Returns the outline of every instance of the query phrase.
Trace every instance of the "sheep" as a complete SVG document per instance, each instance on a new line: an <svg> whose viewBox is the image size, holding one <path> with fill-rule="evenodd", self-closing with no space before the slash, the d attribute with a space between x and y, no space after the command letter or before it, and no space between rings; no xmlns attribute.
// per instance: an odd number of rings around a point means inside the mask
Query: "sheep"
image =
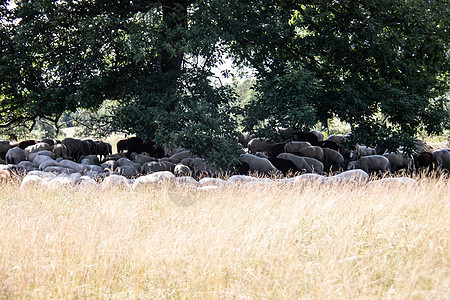
<svg viewBox="0 0 450 300"><path fill-rule="evenodd" d="M355 170L348 170L341 173L328 178L328 182L332 182L341 183L345 182L350 183L360 183L369 181L369 177L368 173L362 170L358 169L353 169Z"/></svg>
<svg viewBox="0 0 450 300"><path fill-rule="evenodd" d="M195 156L188 150L183 150L185 151L178 152L174 154L170 157L169 161L176 164L181 162L183 159L188 158L192 158Z"/></svg>
<svg viewBox="0 0 450 300"><path fill-rule="evenodd" d="M346 142L347 138L347 136L345 135L331 134L333 135L328 136L328 138L324 140L327 141L332 141L340 145Z"/></svg>
<svg viewBox="0 0 450 300"><path fill-rule="evenodd" d="M332 141L324 140L326 141L319 142L318 145L319 146L322 148L327 148L332 149L338 151L339 151L339 144L335 143L337 142Z"/></svg>
<svg viewBox="0 0 450 300"><path fill-rule="evenodd" d="M5 156L8 150L14 146L12 145L11 145L10 141L6 140L2 140L4 141L0 141L0 156L1 158L5 158Z"/></svg>
<svg viewBox="0 0 450 300"><path fill-rule="evenodd" d="M317 130L312 130L309 132L317 136L317 138L319 143L323 141L324 139L324 134L321 132Z"/></svg>
<svg viewBox="0 0 450 300"><path fill-rule="evenodd" d="M294 174L298 172L299 172L303 171L297 167L294 162L290 160L278 158L269 158L269 160L275 167L276 168L282 172L285 177L289 174Z"/></svg>
<svg viewBox="0 0 450 300"><path fill-rule="evenodd" d="M72 138L66 138L62 140L61 144L65 146L67 149L67 157L70 157L78 161L83 152L83 144L81 140Z"/></svg>
<svg viewBox="0 0 450 300"><path fill-rule="evenodd" d="M20 186L20 190L35 189L38 187L42 187L43 183L44 183L44 179L38 175L28 174L23 178Z"/></svg>
<svg viewBox="0 0 450 300"><path fill-rule="evenodd" d="M248 149L250 154L256 154L256 152L268 152L270 148L270 144L267 139L263 138L252 138L248 143Z"/></svg>
<svg viewBox="0 0 450 300"><path fill-rule="evenodd" d="M356 156L358 159L364 156L375 155L376 155L376 150L373 148L367 146L361 145L357 145L356 148Z"/></svg>
<svg viewBox="0 0 450 300"><path fill-rule="evenodd" d="M332 134L334 135L330 135L325 141L331 141L337 143L339 146L339 153L345 158L350 159L352 154L351 150L344 146L345 142L347 142L348 135L342 135Z"/></svg>
<svg viewBox="0 0 450 300"><path fill-rule="evenodd" d="M46 185L49 189L54 190L61 188L65 188L72 187L79 181L75 180L74 180L68 177L59 177L59 176L55 178L48 181Z"/></svg>
<svg viewBox="0 0 450 300"><path fill-rule="evenodd" d="M308 164L304 158L291 153L280 153L277 158L289 160L293 162L299 170L303 170L307 173L312 173L313 171L310 164Z"/></svg>
<svg viewBox="0 0 450 300"><path fill-rule="evenodd" d="M284 142L280 142L282 143L278 143L270 144L269 148L267 152L268 154L268 158L276 158L280 153L284 153L285 151L285 147L286 143Z"/></svg>
<svg viewBox="0 0 450 300"><path fill-rule="evenodd" d="M11 180L12 178L11 173L12 172L6 169L4 170L0 170L0 182L7 182Z"/></svg>
<svg viewBox="0 0 450 300"><path fill-rule="evenodd" d="M130 165L126 165L122 166L118 166L114 171L114 174L116 174L124 176L128 178L136 177L138 174L139 173L137 169Z"/></svg>
<svg viewBox="0 0 450 300"><path fill-rule="evenodd" d="M309 142L305 141L294 141L287 143L284 148L284 152L289 153L297 153L302 149L307 147L311 147L311 145Z"/></svg>
<svg viewBox="0 0 450 300"><path fill-rule="evenodd" d="M254 138L254 134L246 133L244 134L239 132L237 138L239 143L245 147L245 148L248 147L248 144L250 140Z"/></svg>
<svg viewBox="0 0 450 300"><path fill-rule="evenodd" d="M119 175L111 174L111 175L105 178L100 185L100 187L104 189L109 188L123 188L127 190L131 190L131 187L126 177L121 175Z"/></svg>
<svg viewBox="0 0 450 300"><path fill-rule="evenodd" d="M256 154L255 155L261 158L269 159L269 157L265 154L262 152L256 152Z"/></svg>
<svg viewBox="0 0 450 300"><path fill-rule="evenodd" d="M92 190L96 188L97 188L97 181L87 176L81 176L80 179L80 183L79 181L78 188L81 190Z"/></svg>
<svg viewBox="0 0 450 300"><path fill-rule="evenodd" d="M5 157L6 164L18 164L22 161L24 161L26 160L25 151L18 147L14 147L9 149L6 154Z"/></svg>
<svg viewBox="0 0 450 300"><path fill-rule="evenodd" d="M407 177L398 177L394 178L384 178L370 182L369 182L368 186L374 187L378 187L379 186L397 188L402 186L410 188L414 188L418 187L418 183L415 179Z"/></svg>
<svg viewBox="0 0 450 300"><path fill-rule="evenodd" d="M173 163L166 161L162 161L158 162L148 162L141 166L140 173L142 174L146 174L158 172L163 171L173 171L176 165Z"/></svg>
<svg viewBox="0 0 450 300"><path fill-rule="evenodd" d="M302 175L295 177L294 183L296 184L303 183L326 183L328 179L328 178L322 175L316 174L302 174Z"/></svg>
<svg viewBox="0 0 450 300"><path fill-rule="evenodd" d="M319 173L323 173L324 167L323 163L318 160L314 158L308 157L303 157L306 162L311 166L314 172Z"/></svg>
<svg viewBox="0 0 450 300"><path fill-rule="evenodd" d="M34 157L32 161L34 164L38 166L45 161L49 160L53 161L53 159L47 156L43 155L38 155Z"/></svg>
<svg viewBox="0 0 450 300"><path fill-rule="evenodd" d="M429 173L433 168L433 166L435 162L435 158L433 153L428 151L421 151L420 153L416 154L413 155L413 158L414 164L416 171L420 170L422 168L426 168Z"/></svg>
<svg viewBox="0 0 450 300"><path fill-rule="evenodd" d="M32 157L33 154L42 155L48 156L49 157L53 159L56 159L56 155L51 151L47 150L43 150L41 151L40 151L33 153L29 155L29 158Z"/></svg>
<svg viewBox="0 0 450 300"><path fill-rule="evenodd" d="M99 164L99 160L97 156L98 155L88 155L83 157L82 156L80 163L86 165L90 165Z"/></svg>
<svg viewBox="0 0 450 300"><path fill-rule="evenodd" d="M199 185L198 181L193 178L190 176L182 176L176 178L175 183L177 186L190 187L196 187Z"/></svg>
<svg viewBox="0 0 450 300"><path fill-rule="evenodd" d="M136 154L132 155L132 160L142 166L144 164L147 162L149 162L156 161L157 159L150 156L146 154L142 154L134 153Z"/></svg>
<svg viewBox="0 0 450 300"><path fill-rule="evenodd" d="M218 176L216 175L220 173L215 169L215 167L209 164L202 159L198 157L196 157L191 159L187 165L193 172L193 173L195 177L214 176Z"/></svg>
<svg viewBox="0 0 450 300"><path fill-rule="evenodd" d="M199 180L199 185L202 186L224 186L228 183L226 181L218 178L210 178L206 177Z"/></svg>
<svg viewBox="0 0 450 300"><path fill-rule="evenodd" d="M85 165L85 166L87 170L86 172L88 172L103 173L104 171L104 170L101 166L97 165Z"/></svg>
<svg viewBox="0 0 450 300"><path fill-rule="evenodd" d="M398 153L391 152L389 153L384 153L383 156L387 158L388 158L389 161L391 166L391 171L397 171L403 169L407 170L408 171L413 171L413 159L405 154L400 152Z"/></svg>
<svg viewBox="0 0 450 300"><path fill-rule="evenodd" d="M24 149L25 153L25 157L26 156L28 160L28 158L31 153L34 153L45 150L51 150L51 146L46 143L38 143L27 147Z"/></svg>
<svg viewBox="0 0 450 300"><path fill-rule="evenodd" d="M62 144L56 144L51 147L51 151L54 153L57 158L60 157L64 158L62 159L67 159L68 157L68 150L66 145Z"/></svg>
<svg viewBox="0 0 450 300"><path fill-rule="evenodd" d="M34 140L27 140L19 142L18 147L24 150L29 146L30 146L34 145L38 143L38 141Z"/></svg>
<svg viewBox="0 0 450 300"><path fill-rule="evenodd" d="M304 141L308 142L312 145L318 146L319 139L317 135L311 132L303 132L298 130L286 129L288 130L279 131L281 137L286 140L291 138L293 136L293 140L300 141Z"/></svg>
<svg viewBox="0 0 450 300"><path fill-rule="evenodd" d="M432 152L436 162L436 168L439 169L448 169L446 170L450 171L450 148L446 148L442 149L439 149Z"/></svg>
<svg viewBox="0 0 450 300"><path fill-rule="evenodd" d="M174 174L168 171L160 171L151 174L139 177L135 180L132 187L133 189L134 190L140 187L144 187L148 185L152 186L156 184L175 182L176 178Z"/></svg>
<svg viewBox="0 0 450 300"><path fill-rule="evenodd" d="M62 160L59 162L59 166L72 169L79 173L83 174L87 169L86 166L79 163L68 160Z"/></svg>
<svg viewBox="0 0 450 300"><path fill-rule="evenodd" d="M117 168L118 164L116 160L108 160L106 161L100 165L104 170L106 169L113 170Z"/></svg>
<svg viewBox="0 0 450 300"><path fill-rule="evenodd" d="M52 166L60 166L58 162L54 160L53 160L49 159L51 160L46 160L44 161L38 166L39 170L43 170L42 171L46 169L47 167Z"/></svg>
<svg viewBox="0 0 450 300"><path fill-rule="evenodd" d="M299 156L304 156L316 159L322 162L324 158L324 152L322 148L318 146L307 146L309 147L301 148L296 154L301 155Z"/></svg>
<svg viewBox="0 0 450 300"><path fill-rule="evenodd" d="M177 164L174 168L173 172L175 176L180 177L190 176L192 175L192 171L188 166L181 164Z"/></svg>
<svg viewBox="0 0 450 300"><path fill-rule="evenodd" d="M17 165L23 166L27 172L29 172L33 170L35 170L39 167L37 165L32 162L28 161L22 161Z"/></svg>
<svg viewBox="0 0 450 300"><path fill-rule="evenodd" d="M240 157L240 161L247 163L248 163L249 167L250 167L250 171L261 173L267 175L282 175L282 172L275 168L271 162L267 159L258 157L256 155L250 154L244 154L244 155Z"/></svg>
<svg viewBox="0 0 450 300"><path fill-rule="evenodd" d="M229 177L227 181L226 180L227 185L230 184L232 185L237 184L245 184L245 183L258 180L258 178L246 175L234 175L230 177Z"/></svg>
<svg viewBox="0 0 450 300"><path fill-rule="evenodd" d="M324 157L323 160L324 166L324 170L327 172L338 170L344 167L344 158L338 151L331 149L327 148L323 148Z"/></svg>
<svg viewBox="0 0 450 300"><path fill-rule="evenodd" d="M125 157L124 157L117 160L117 166L130 166L137 170L139 170L141 167L142 166L137 163L136 163Z"/></svg>
<svg viewBox="0 0 450 300"><path fill-rule="evenodd" d="M55 166L48 166L42 171L51 174L69 174L76 173L76 171L72 169L67 167Z"/></svg>
<svg viewBox="0 0 450 300"><path fill-rule="evenodd" d="M351 161L348 166L348 170L358 169L362 169L363 170L367 173L369 173L369 171L376 171L389 172L390 170L390 164L389 159L383 156L379 155L371 155L369 156L365 156L356 161Z"/></svg>

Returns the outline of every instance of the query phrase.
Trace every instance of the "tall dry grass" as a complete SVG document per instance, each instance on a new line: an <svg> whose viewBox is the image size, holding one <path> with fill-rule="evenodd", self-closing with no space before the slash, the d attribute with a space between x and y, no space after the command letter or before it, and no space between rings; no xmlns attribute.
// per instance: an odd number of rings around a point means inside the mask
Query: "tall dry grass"
<svg viewBox="0 0 450 300"><path fill-rule="evenodd" d="M421 179L418 189L342 186L326 186L308 185L294 188L278 187L237 187L199 193L169 187L151 188L134 192L119 189L82 191L71 190L20 192L15 185L4 185L0 189L0 298L10 299L131 298L305 298L310 299L333 298L423 298L447 298L450 290L449 246L450 226L450 184L444 179L433 180ZM190 207L177 205L191 201Z"/></svg>

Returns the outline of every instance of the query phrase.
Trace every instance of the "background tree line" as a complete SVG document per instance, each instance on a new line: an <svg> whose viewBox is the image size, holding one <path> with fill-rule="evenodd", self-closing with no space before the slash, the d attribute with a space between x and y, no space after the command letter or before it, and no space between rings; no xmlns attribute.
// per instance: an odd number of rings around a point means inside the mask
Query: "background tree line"
<svg viewBox="0 0 450 300"><path fill-rule="evenodd" d="M420 129L432 134L440 133L450 126L447 93L449 89L449 7L446 1L419 0L415 1L379 0L334 1L316 0L311 1L171 0L111 0L72 1L30 0L15 1L17 6L12 9L5 0L0 2L0 127L5 132L20 125L31 129L39 119L57 125L61 117L80 108L94 111L101 107L104 112L94 124L103 132L120 132L134 134L145 139L154 139L161 144L174 144L186 147L221 166L227 167L235 161L238 153L233 137L238 127L273 137L277 128L295 128L307 131L319 122L326 128L328 118L335 116L351 125L353 141L369 145L382 144L391 149L403 145L412 149L412 139ZM226 57L232 59L236 67L246 67L254 73L253 95L245 105L239 104L233 86L216 84L213 71Z"/></svg>

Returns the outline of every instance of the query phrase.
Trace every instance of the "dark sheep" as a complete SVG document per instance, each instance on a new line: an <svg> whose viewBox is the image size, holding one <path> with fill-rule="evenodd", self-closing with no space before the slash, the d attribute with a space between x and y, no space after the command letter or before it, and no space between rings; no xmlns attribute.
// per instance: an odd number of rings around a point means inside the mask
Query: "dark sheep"
<svg viewBox="0 0 450 300"><path fill-rule="evenodd" d="M303 171L299 169L298 169L296 165L292 161L274 157L276 158L269 158L269 160L276 168L282 172L285 177L289 174L294 175L297 173L301 173Z"/></svg>
<svg viewBox="0 0 450 300"><path fill-rule="evenodd" d="M29 146L34 145L38 143L38 141L34 140L27 140L19 142L18 147L22 149L23 150Z"/></svg>
<svg viewBox="0 0 450 300"><path fill-rule="evenodd" d="M95 153L93 153L93 148L95 145L95 143L91 140L81 140L82 146L82 151L81 155L84 156L90 155Z"/></svg>
<svg viewBox="0 0 450 300"><path fill-rule="evenodd" d="M119 153L123 152L123 151L127 150L126 157L131 159L131 153L135 152L138 153L142 153L144 152L151 156L156 158L160 158L164 157L165 153L163 148L156 146L156 144L153 140L148 141L144 141L140 138L136 137L131 137L131 138L124 140L119 141L117 144L117 148Z"/></svg>
<svg viewBox="0 0 450 300"><path fill-rule="evenodd" d="M51 146L55 145L56 143L57 142L53 139L47 138L45 138L40 141L48 144Z"/></svg>
<svg viewBox="0 0 450 300"><path fill-rule="evenodd" d="M284 148L285 148L286 143L285 142L281 142L281 143L270 144L269 146L268 153L268 157L271 158L275 158L280 154L285 152Z"/></svg>
<svg viewBox="0 0 450 300"><path fill-rule="evenodd" d="M286 140L290 139L296 141L304 141L309 142L312 146L317 146L319 141L318 136L313 133L309 132L304 132L296 130L290 131L292 130L286 130L285 132L281 131L280 134L281 137Z"/></svg>
<svg viewBox="0 0 450 300"><path fill-rule="evenodd" d="M234 175L248 175L250 171L250 167L248 163L240 161L232 170L231 174Z"/></svg>
<svg viewBox="0 0 450 300"><path fill-rule="evenodd" d="M318 143L318 147L319 146L322 148L328 148L337 151L339 151L339 144L333 141L329 141L325 140Z"/></svg>
<svg viewBox="0 0 450 300"><path fill-rule="evenodd" d="M67 156L68 156L78 161L83 154L83 144L81 140L72 138L64 138L66 139L62 140L61 144L66 146L67 148Z"/></svg>
<svg viewBox="0 0 450 300"><path fill-rule="evenodd" d="M417 171L421 169L425 169L429 172L432 171L434 165L436 161L434 156L432 152L427 151L423 151L418 154L414 154L413 157L414 161L414 165Z"/></svg>
<svg viewBox="0 0 450 300"><path fill-rule="evenodd" d="M116 145L117 149L118 154L119 153L121 153L125 152L128 148L128 140L119 140Z"/></svg>
<svg viewBox="0 0 450 300"><path fill-rule="evenodd" d="M98 155L102 158L102 156L104 160L109 154L112 154L112 146L108 143L100 141L95 141L94 144L93 150L93 154Z"/></svg>

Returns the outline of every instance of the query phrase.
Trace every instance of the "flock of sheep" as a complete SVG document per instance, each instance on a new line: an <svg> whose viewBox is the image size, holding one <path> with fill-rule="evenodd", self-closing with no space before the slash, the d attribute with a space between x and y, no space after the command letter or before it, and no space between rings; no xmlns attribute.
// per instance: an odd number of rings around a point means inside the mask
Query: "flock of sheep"
<svg viewBox="0 0 450 300"><path fill-rule="evenodd" d="M314 130L308 133L293 132L293 136L298 139L290 142L271 143L266 138L252 138L248 135L240 137L240 141L247 149L247 153L240 159L249 165L250 170L266 174L275 173L286 175L288 171L292 173L299 172L316 173L324 175L339 172L343 170L361 169L367 173L378 172L396 172L402 169L409 173L423 169L432 170L450 170L450 148L436 150L432 152L422 151L414 155L409 155L400 149L395 152L388 152L381 149L358 145L353 149L346 148L347 135L330 135L325 141L323 133Z"/></svg>
<svg viewBox="0 0 450 300"><path fill-rule="evenodd" d="M240 164L233 171L227 180L220 179L224 175L212 165L194 155L188 150L180 148L169 150L158 147L152 142L146 142L138 138L131 138L119 141L117 145L118 153L113 154L111 145L102 141L84 140L69 138L59 141L44 139L40 141L29 140L20 142L0 141L0 179L8 180L14 177L21 179L21 188L39 185L51 188L62 186L95 186L122 185L130 188L167 181L173 182L178 185L188 185L203 189L210 189L237 183L256 184L293 184L306 181L315 181L323 183L333 183L345 181L368 181L370 172L393 172L403 169L409 172L422 168L450 170L450 148L441 149L431 152L423 151L413 156L409 156L399 151L395 153L380 153L379 149L362 146L358 146L354 149L347 149L345 145L346 135L331 135L326 140L320 131L312 131L307 133L297 132L290 132L290 138L294 137L294 141L279 143L271 143L265 138L252 138L250 134L237 136L237 141L242 145L244 154L240 158ZM412 178L384 178L381 182L389 183L416 184ZM255 175L267 175L272 177L250 176Z"/></svg>

